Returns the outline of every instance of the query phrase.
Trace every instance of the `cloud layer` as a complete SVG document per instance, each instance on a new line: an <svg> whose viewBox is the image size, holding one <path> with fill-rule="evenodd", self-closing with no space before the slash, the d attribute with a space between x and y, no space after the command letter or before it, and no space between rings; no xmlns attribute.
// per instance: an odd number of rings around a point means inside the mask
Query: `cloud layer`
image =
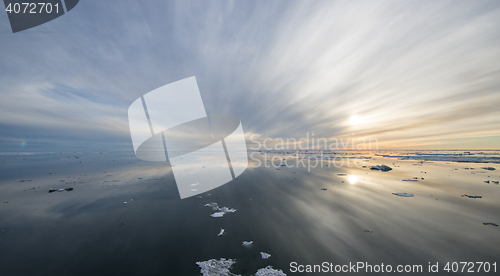
<svg viewBox="0 0 500 276"><path fill-rule="evenodd" d="M307 131L321 137L376 137L383 146L391 148L444 147L500 148L500 142L477 137L500 137L500 62L500 4L496 1L255 1L105 1L84 1L69 13L53 21L23 32L12 34L5 13L0 18L0 119L2 150L17 151L22 140L27 143L23 150L38 151L71 150L132 150L127 120L127 107L141 95L165 84L195 75L208 113L229 113L240 117L247 134L258 133L266 137L305 137ZM359 124L351 125L348 118L359 115Z"/></svg>

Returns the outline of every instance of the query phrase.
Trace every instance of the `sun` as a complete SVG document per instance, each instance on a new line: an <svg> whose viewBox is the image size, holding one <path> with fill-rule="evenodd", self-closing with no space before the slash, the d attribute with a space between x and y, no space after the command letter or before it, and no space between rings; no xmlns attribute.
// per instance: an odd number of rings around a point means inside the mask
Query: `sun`
<svg viewBox="0 0 500 276"><path fill-rule="evenodd" d="M351 116L349 120L349 124L353 125L357 125L361 123L361 119L360 116L356 115L352 115L354 116Z"/></svg>

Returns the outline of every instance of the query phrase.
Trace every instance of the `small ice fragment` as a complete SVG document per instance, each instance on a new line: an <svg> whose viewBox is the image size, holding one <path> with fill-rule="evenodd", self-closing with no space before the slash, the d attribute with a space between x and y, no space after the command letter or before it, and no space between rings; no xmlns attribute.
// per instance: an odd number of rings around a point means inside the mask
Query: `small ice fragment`
<svg viewBox="0 0 500 276"><path fill-rule="evenodd" d="M65 191L65 189L59 189L56 191L61 192Z"/></svg>
<svg viewBox="0 0 500 276"><path fill-rule="evenodd" d="M191 191L195 192L199 189L190 189Z"/></svg>
<svg viewBox="0 0 500 276"><path fill-rule="evenodd" d="M219 207L218 204L213 202L213 203L206 204L205 207L210 207L215 211L220 211L221 213L225 213L232 212L232 213L236 212L236 209L232 208L224 207Z"/></svg>
<svg viewBox="0 0 500 276"><path fill-rule="evenodd" d="M267 259L271 257L271 254L266 253L264 252L260 252L262 259Z"/></svg>
<svg viewBox="0 0 500 276"><path fill-rule="evenodd" d="M278 270L274 269L273 268L272 266L268 266L265 268L259 269L255 275L256 276L286 276L286 275L282 270Z"/></svg>
<svg viewBox="0 0 500 276"><path fill-rule="evenodd" d="M405 193L392 193L395 195L405 197L414 197L414 196L413 194Z"/></svg>
<svg viewBox="0 0 500 276"><path fill-rule="evenodd" d="M241 243L245 246L249 246L253 244L253 241L244 241Z"/></svg>
<svg viewBox="0 0 500 276"><path fill-rule="evenodd" d="M225 231L222 227L218 235L218 236L222 236L224 233Z"/></svg>
<svg viewBox="0 0 500 276"><path fill-rule="evenodd" d="M231 212L232 213L236 212L236 209L232 208L224 207L220 208L219 209L219 210L225 213Z"/></svg>
<svg viewBox="0 0 500 276"><path fill-rule="evenodd" d="M386 165L374 165L376 166L371 166L370 169L373 170L377 170L385 172L392 170L392 168Z"/></svg>
<svg viewBox="0 0 500 276"><path fill-rule="evenodd" d="M220 217L224 217L222 216L226 213L222 212L217 212L209 216L215 217L213 218Z"/></svg>
<svg viewBox="0 0 500 276"><path fill-rule="evenodd" d="M125 202L122 203L127 204L126 200Z"/></svg>
<svg viewBox="0 0 500 276"><path fill-rule="evenodd" d="M131 203L133 200L134 199L130 199Z"/></svg>
<svg viewBox="0 0 500 276"><path fill-rule="evenodd" d="M196 186L200 184L198 181L197 183L194 183L190 185L192 186Z"/></svg>
<svg viewBox="0 0 500 276"><path fill-rule="evenodd" d="M474 199L478 198L482 198L482 196L471 195L463 194L462 197L474 198Z"/></svg>

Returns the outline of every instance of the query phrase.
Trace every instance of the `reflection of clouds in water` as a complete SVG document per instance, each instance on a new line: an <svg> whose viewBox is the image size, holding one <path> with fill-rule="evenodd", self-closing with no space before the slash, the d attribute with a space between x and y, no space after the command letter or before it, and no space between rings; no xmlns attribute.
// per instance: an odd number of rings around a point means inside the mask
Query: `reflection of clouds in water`
<svg viewBox="0 0 500 276"><path fill-rule="evenodd" d="M487 260L500 252L489 243L490 234L482 231L481 217L500 219L497 213L498 204L493 197L483 205L472 206L463 204L459 194L454 195L458 189L489 189L484 194L494 194L493 186L476 187L470 183L481 183L481 178L465 170L449 177L449 169L451 165L437 164L429 164L425 169L428 175L433 175L435 180L428 180L411 183L401 182L402 177L417 176L422 168L413 166L414 161L398 161L398 167L404 168L391 173L373 172L368 169L351 169L347 178L349 183L342 184L342 177L337 176L337 171L332 172L320 169L313 170L309 176L297 169L297 183L303 183L308 185L294 184L280 190L280 194L288 199L286 204L287 208L281 215L301 222L302 228L280 233L290 239L299 232L306 230L308 242L322 248L332 259L348 261L363 259L384 261L394 260L425 264L432 248L433 259L460 258L480 255ZM405 198L393 197L392 192L408 192L416 195L410 202ZM458 252L457 248L468 244L474 240L473 252ZM305 246L303 242L297 240L289 244L297 250ZM329 189L318 194L316 187L326 187ZM322 252L319 247L313 252ZM370 234L366 234L365 230L370 230ZM350 185L353 181L357 185ZM311 256L312 262L316 258Z"/></svg>

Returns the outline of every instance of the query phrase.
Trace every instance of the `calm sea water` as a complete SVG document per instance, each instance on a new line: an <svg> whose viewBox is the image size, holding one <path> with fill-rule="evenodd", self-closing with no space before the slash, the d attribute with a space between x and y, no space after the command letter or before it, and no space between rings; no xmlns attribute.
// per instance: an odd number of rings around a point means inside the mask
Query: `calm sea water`
<svg viewBox="0 0 500 276"><path fill-rule="evenodd" d="M305 265L320 265L324 262L343 265L352 262L367 262L373 265L422 265L426 274L429 262L439 264L441 272L446 262L500 262L500 228L482 222L500 223L500 187L489 180L500 180L499 164L460 163L441 161L430 162L373 156L365 161L366 166L384 164L394 168L389 172L372 171L368 168L324 166L315 168L257 167L254 161L237 180L197 197L180 200L173 176L167 163L139 161L132 152L107 152L103 153L59 153L28 155L0 155L0 275L201 275L196 261L224 258L237 260L231 271L236 274L253 275L258 269L271 265L289 275L325 275L325 273L294 273L290 271L290 262ZM209 217L214 211L204 205L212 202L238 210L221 218ZM391 194L398 192L412 193L415 197L405 198ZM72 187L72 191L48 193L51 188L57 189ZM265 252L273 255L268 260L263 260L258 252ZM481 199L464 198L462 194L481 195ZM254 241L251 247L242 246L242 241ZM216 236L222 227L227 231L222 237ZM496 171L483 170L484 166L494 166ZM419 181L402 181L415 178Z"/></svg>

